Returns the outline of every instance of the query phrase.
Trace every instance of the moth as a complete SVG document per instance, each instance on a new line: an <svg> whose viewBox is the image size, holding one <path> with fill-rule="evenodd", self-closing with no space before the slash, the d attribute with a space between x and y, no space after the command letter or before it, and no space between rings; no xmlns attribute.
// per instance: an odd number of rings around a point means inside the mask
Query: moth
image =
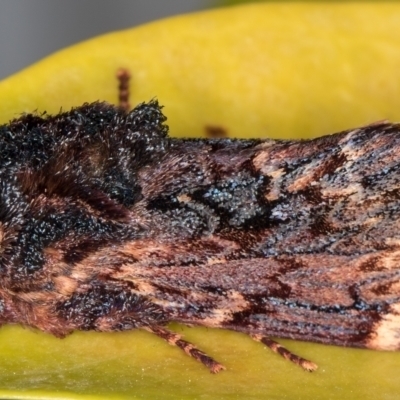
<svg viewBox="0 0 400 400"><path fill-rule="evenodd" d="M400 125L383 122L307 141L211 139L175 139L170 136L158 101L140 104L129 113L105 103L88 104L53 116L27 114L0 127L0 323L15 323L37 328L61 338L76 330L117 331L143 328L177 346L216 373L225 367L165 326L170 322L242 331L310 372L317 368L314 363L293 354L269 337L278 337L381 350L398 350L400 346L400 192Z"/></svg>

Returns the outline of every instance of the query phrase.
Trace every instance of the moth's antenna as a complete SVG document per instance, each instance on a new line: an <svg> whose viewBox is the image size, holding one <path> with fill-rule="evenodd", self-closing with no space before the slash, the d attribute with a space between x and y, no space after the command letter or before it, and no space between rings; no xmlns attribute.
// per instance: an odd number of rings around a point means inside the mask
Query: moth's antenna
<svg viewBox="0 0 400 400"><path fill-rule="evenodd" d="M124 68L120 68L117 72L116 76L119 82L118 90L118 94L119 108L126 112L127 113L129 112L131 108L129 100L130 93L129 90L129 83L131 76L130 71Z"/></svg>

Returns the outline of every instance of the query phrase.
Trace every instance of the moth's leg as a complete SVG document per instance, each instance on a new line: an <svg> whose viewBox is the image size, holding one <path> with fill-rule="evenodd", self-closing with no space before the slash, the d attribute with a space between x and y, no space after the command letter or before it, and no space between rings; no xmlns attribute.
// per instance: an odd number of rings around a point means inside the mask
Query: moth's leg
<svg viewBox="0 0 400 400"><path fill-rule="evenodd" d="M258 334L249 334L253 339L264 344L274 352L279 354L286 359L298 365L307 371L311 372L317 369L318 367L316 364L308 360L302 358L292 353L284 347L278 343L272 340L268 337Z"/></svg>
<svg viewBox="0 0 400 400"><path fill-rule="evenodd" d="M122 68L118 70L116 75L119 82L118 91L118 95L119 107L127 113L130 111L131 107L129 101L130 92L129 91L129 81L131 77L129 70Z"/></svg>
<svg viewBox="0 0 400 400"><path fill-rule="evenodd" d="M183 350L186 354L192 357L203 364L213 373L217 373L225 369L225 367L194 346L194 345L182 339L180 335L176 333L170 331L162 327L158 326L153 326L147 327L145 329L155 334L161 338L165 340L170 344L178 347Z"/></svg>

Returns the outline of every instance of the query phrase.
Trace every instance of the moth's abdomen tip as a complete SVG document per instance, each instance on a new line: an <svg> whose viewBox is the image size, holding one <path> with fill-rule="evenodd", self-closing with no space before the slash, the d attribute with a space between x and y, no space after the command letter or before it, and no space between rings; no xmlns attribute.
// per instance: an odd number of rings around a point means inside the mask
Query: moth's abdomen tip
<svg viewBox="0 0 400 400"><path fill-rule="evenodd" d="M387 314L382 315L380 320L375 323L367 341L365 347L375 350L397 351L400 350L400 303L396 303L391 305Z"/></svg>

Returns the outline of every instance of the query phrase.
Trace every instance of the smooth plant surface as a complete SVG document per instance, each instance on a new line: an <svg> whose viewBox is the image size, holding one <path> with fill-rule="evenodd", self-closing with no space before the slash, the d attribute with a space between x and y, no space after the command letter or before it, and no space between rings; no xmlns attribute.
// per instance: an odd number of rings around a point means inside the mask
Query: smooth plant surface
<svg viewBox="0 0 400 400"><path fill-rule="evenodd" d="M166 399L282 399L305 399L314 398L332 400L347 398L373 400L379 392L379 399L390 399L396 397L400 389L397 371L400 360L400 353L379 352L344 348L284 340L280 341L292 350L318 363L320 368L314 373L307 373L243 335L226 331L201 328L188 328L173 324L171 328L180 333L226 365L227 370L216 375L210 374L208 370L173 347L145 332L139 331L107 334L88 332L78 332L61 341L49 335L12 326L3 327L0 331L0 398L49 399L159 399L161 394Z"/></svg>

